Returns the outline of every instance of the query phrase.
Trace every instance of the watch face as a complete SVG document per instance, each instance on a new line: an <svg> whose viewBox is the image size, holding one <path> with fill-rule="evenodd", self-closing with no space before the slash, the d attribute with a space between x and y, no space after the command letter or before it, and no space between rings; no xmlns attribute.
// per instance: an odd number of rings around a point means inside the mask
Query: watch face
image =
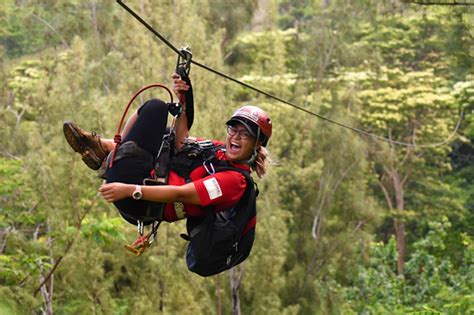
<svg viewBox="0 0 474 315"><path fill-rule="evenodd" d="M142 198L142 193L139 191L135 191L132 196L135 200L138 200Z"/></svg>

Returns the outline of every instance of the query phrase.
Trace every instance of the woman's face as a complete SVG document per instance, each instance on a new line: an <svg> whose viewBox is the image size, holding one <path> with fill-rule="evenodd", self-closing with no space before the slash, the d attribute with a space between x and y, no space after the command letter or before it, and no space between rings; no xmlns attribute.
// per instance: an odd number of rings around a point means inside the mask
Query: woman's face
<svg viewBox="0 0 474 315"><path fill-rule="evenodd" d="M226 146L226 150L225 154L228 160L235 162L242 161L249 159L252 155L254 150L256 138L252 136L245 126L239 123L236 123L231 126L229 124L227 131Z"/></svg>

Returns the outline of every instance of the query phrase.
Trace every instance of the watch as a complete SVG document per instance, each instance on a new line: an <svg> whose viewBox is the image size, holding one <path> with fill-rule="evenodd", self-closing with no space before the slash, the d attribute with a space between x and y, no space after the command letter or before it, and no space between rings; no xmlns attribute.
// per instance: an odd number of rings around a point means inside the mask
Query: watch
<svg viewBox="0 0 474 315"><path fill-rule="evenodd" d="M135 185L135 189L133 193L132 194L133 199L137 200L141 200L142 199L142 195L141 186L137 185Z"/></svg>

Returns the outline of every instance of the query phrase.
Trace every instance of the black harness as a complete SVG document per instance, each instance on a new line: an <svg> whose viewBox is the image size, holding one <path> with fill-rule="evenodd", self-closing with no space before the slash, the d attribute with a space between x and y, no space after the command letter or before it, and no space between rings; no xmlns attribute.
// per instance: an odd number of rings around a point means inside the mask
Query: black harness
<svg viewBox="0 0 474 315"><path fill-rule="evenodd" d="M174 149L174 133L167 133L163 139L162 146L156 158L149 152L139 147L135 142L131 141L126 142L120 145L115 155L114 162L127 157L134 157L154 165L154 170L149 178L144 179L143 185L166 185L170 169L179 176L185 179L187 183L191 182L190 175L196 168L203 166L209 175L222 171L232 170L248 176L250 180L247 186L256 186L247 171L238 168L233 166L227 161L217 159L216 152L224 149L222 145L215 146L211 140L198 141L187 138L182 148L177 153ZM145 211L137 211L136 209L124 210L119 210L123 218L132 224L139 225L149 225L156 221L162 221L164 204L159 202L143 201L149 203ZM113 154L109 154L106 165L108 165Z"/></svg>
<svg viewBox="0 0 474 315"><path fill-rule="evenodd" d="M183 147L175 154L171 157L169 167L181 177L185 179L187 183L191 182L190 175L193 170L203 165L208 174L214 174L216 166L227 166L230 164L226 161L221 161L216 158L216 152L223 149L223 146L216 146L209 140L198 141L189 138L185 139Z"/></svg>

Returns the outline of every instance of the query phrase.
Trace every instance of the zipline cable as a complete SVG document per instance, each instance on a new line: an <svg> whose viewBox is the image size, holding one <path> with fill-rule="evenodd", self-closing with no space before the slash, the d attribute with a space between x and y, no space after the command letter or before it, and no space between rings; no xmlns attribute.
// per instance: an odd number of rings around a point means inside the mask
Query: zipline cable
<svg viewBox="0 0 474 315"><path fill-rule="evenodd" d="M363 135L382 141L402 146L414 148L433 148L442 146L450 142L457 133L462 121L463 116L463 112L460 113L455 129L449 136L449 137L442 141L437 143L427 144L418 144L394 140L381 136L373 134L364 130L345 124L330 118L304 108L296 104L255 87L247 83L243 82L215 69L191 59L191 63L197 66L224 78L234 82L247 88L259 93L311 115L319 118L327 122ZM120 0L116 0L118 4L122 6L125 10L162 41L166 45L185 60L187 57L161 34L157 31L130 8Z"/></svg>

